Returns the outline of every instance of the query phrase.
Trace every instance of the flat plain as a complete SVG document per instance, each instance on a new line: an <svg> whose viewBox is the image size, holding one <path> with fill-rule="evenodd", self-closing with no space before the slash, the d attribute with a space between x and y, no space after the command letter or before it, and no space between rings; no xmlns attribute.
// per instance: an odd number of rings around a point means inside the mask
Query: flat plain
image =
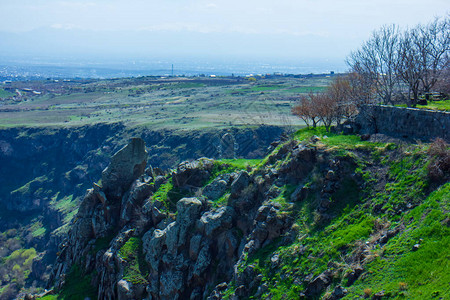
<svg viewBox="0 0 450 300"><path fill-rule="evenodd" d="M33 126L76 126L93 124L122 122L130 126L149 126L156 129L195 129L209 127L219 127L257 125L303 125L302 121L289 112L301 94L325 89L331 79L327 75L315 76L223 77L212 78L190 77L145 77L122 79L92 80L48 80L4 83L0 85L0 127Z"/></svg>

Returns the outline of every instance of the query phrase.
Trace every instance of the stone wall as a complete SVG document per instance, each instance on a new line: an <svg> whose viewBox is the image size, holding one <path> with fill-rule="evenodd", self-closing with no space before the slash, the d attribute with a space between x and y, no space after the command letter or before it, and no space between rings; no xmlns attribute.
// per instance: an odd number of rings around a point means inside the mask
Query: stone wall
<svg viewBox="0 0 450 300"><path fill-rule="evenodd" d="M445 112L410 108L406 108L386 106L365 106L355 120L361 134L367 134L380 133L396 137L418 139L428 141L437 137L440 137L450 142L450 112Z"/></svg>

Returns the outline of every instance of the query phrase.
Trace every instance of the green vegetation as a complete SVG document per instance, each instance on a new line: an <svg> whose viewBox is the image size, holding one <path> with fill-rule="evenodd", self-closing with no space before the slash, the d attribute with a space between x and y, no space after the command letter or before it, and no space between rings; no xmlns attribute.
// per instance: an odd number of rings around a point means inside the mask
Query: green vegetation
<svg viewBox="0 0 450 300"><path fill-rule="evenodd" d="M74 300L90 298L91 299L95 299L97 294L97 290L91 283L92 278L92 274L83 274L79 266L75 264L66 278L65 283L61 290L55 295L50 295L40 298L42 300Z"/></svg>
<svg viewBox="0 0 450 300"><path fill-rule="evenodd" d="M93 251L92 251L94 254L98 252L99 251L104 250L108 248L110 243L114 237L113 233L104 237L98 238L95 242Z"/></svg>
<svg viewBox="0 0 450 300"><path fill-rule="evenodd" d="M303 93L318 92L322 92L326 90L326 86L305 86L301 87L298 87L287 89L286 92L293 93L299 93L299 94Z"/></svg>
<svg viewBox="0 0 450 300"><path fill-rule="evenodd" d="M178 200L182 198L185 194L183 193L173 186L172 179L168 179L166 183L162 184L161 185L158 189L153 195L152 198L154 201L158 201L163 203L166 208L167 212L174 212L176 208L176 204Z"/></svg>
<svg viewBox="0 0 450 300"><path fill-rule="evenodd" d="M361 150L374 150L378 147L386 147L391 148L395 147L393 144L377 143L366 141L362 141L358 136L354 135L345 135L329 132L326 131L325 127L322 126L314 128L305 128L298 131L294 134L294 138L298 140L303 141L308 140L315 136L319 137L320 139L319 143L327 146L327 148L332 148L329 150L352 150L356 149Z"/></svg>
<svg viewBox="0 0 450 300"><path fill-rule="evenodd" d="M434 101L428 101L428 104L426 105L422 105L418 104L416 107L416 108L421 109L426 109L444 111L450 111L450 100L448 99L444 100ZM407 107L407 104L398 104L394 106L401 107Z"/></svg>
<svg viewBox="0 0 450 300"><path fill-rule="evenodd" d="M73 199L73 195L69 195L62 197L60 197L58 192L52 199L50 203L50 207L59 212L64 216L64 222L65 224L70 223L70 222L76 214L78 210L78 203L79 203L78 199Z"/></svg>
<svg viewBox="0 0 450 300"><path fill-rule="evenodd" d="M445 297L450 295L450 275L448 271L450 267L450 230L447 223L449 217L450 205L450 183L447 183L427 197L424 202L402 217L407 229L392 239L378 251L383 254L376 257L367 265L368 275L356 284L349 296L361 294L364 288L371 287L376 292L384 290L385 294L395 298L418 299L428 299ZM415 243L420 245L417 251L411 251Z"/></svg>
<svg viewBox="0 0 450 300"><path fill-rule="evenodd" d="M13 96L14 94L10 92L3 89L0 89L0 98L7 98Z"/></svg>
<svg viewBox="0 0 450 300"><path fill-rule="evenodd" d="M45 235L47 231L45 227L43 226L41 221L35 221L31 226L31 232L32 236L36 238L37 237L41 237Z"/></svg>
<svg viewBox="0 0 450 300"><path fill-rule="evenodd" d="M15 294L15 289L13 289L13 286L20 288L24 287L25 283L31 272L32 263L37 254L35 248L30 248L28 249L18 249L14 251L9 255L5 257L0 258L0 279L2 282L2 287L0 290L0 299L8 298Z"/></svg>
<svg viewBox="0 0 450 300"><path fill-rule="evenodd" d="M430 101L427 105L421 106L423 105L419 105L416 107L421 108L435 110L448 111L446 112L450 111L450 100L442 100L440 101Z"/></svg>
<svg viewBox="0 0 450 300"><path fill-rule="evenodd" d="M22 195L34 193L44 193L44 191L39 191L41 190L34 191L34 189L33 188L38 185L42 184L48 181L48 177L44 175L43 176L37 177L36 178L17 189L11 192L13 195L14 193Z"/></svg>
<svg viewBox="0 0 450 300"><path fill-rule="evenodd" d="M139 238L135 237L131 237L119 250L119 256L127 262L125 267L123 279L134 284L148 284L148 281L146 279L148 271L142 250L142 242Z"/></svg>
<svg viewBox="0 0 450 300"><path fill-rule="evenodd" d="M288 245L281 243L278 238L248 257L237 268L241 273L250 265L263 276L262 280L269 288L261 298L282 299L297 299L300 292L305 291L308 283L304 278L314 278L328 269L333 275L332 283L321 295L330 294L337 285L344 286L349 293L342 299L357 299L383 291L386 297L397 299L436 299L450 295L449 277L450 231L448 225L450 206L450 183L445 183L432 193L428 167L430 156L426 153L430 145L397 145L365 142L353 135L346 136L328 133L322 128L300 130L295 135L296 139L309 143L312 136L316 135L321 139L314 144L318 147L324 147L331 158L341 159L340 169L347 173L339 179L339 187L331 196L327 219L316 211L324 178L319 168L315 167L303 183L309 190L307 198L299 203L290 203L290 196L294 187L287 185L281 187L279 196L271 201L280 204L282 213L290 214L295 220L295 227L298 233L296 240ZM357 265L363 265L365 272L355 283L349 282L348 276ZM400 233L382 243L381 239L387 229ZM229 299L235 287L233 282L225 293L225 299ZM364 182L362 190L355 180L359 177ZM274 264L272 259L279 256L278 264ZM262 161L267 165L271 160L267 158Z"/></svg>
<svg viewBox="0 0 450 300"><path fill-rule="evenodd" d="M216 161L221 162L237 168L240 169L245 169L248 167L254 167L260 163L261 163L262 159L221 159Z"/></svg>
<svg viewBox="0 0 450 300"><path fill-rule="evenodd" d="M296 101L295 97L286 97L286 94L292 95L321 90L329 84L330 78L324 77L309 78L258 78L257 82L240 78L133 78L127 79L71 82L70 88L65 88L65 82L59 82L61 91L58 95L51 92L58 84L52 82L50 87L47 81L31 82L44 93L40 95L27 95L27 99L7 100L3 101L5 111L0 113L0 127L29 126L75 126L102 123L112 123L123 122L129 125L151 126L153 128L186 130L204 128L222 128L231 126L244 126L264 124L269 125L286 125L286 115L290 125L303 126L303 121L291 115L290 110ZM236 95L240 98L237 102Z"/></svg>

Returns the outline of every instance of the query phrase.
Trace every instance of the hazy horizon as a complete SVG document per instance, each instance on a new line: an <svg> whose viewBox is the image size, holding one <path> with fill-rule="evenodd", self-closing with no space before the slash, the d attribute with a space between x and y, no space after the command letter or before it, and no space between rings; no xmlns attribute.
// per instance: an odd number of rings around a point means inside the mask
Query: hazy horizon
<svg viewBox="0 0 450 300"><path fill-rule="evenodd" d="M447 1L435 0L427 1L394 1L380 0L368 2L354 0L340 1L323 0L279 1L225 1L179 0L167 2L107 0L52 0L44 1L20 0L12 2L0 0L0 65L27 64L31 66L40 65L116 67L130 69L162 63L167 70L173 64L183 67L190 62L195 64L190 67L196 69L195 63L206 71L211 67L213 73L215 65L235 65L240 68L248 64L248 72L265 70L264 65L273 65L272 72L298 73L302 69L309 73L334 71L341 72L346 70L345 57L369 37L372 31L385 24L395 23L403 27L412 26L418 23L425 23L437 16L444 16L449 10Z"/></svg>

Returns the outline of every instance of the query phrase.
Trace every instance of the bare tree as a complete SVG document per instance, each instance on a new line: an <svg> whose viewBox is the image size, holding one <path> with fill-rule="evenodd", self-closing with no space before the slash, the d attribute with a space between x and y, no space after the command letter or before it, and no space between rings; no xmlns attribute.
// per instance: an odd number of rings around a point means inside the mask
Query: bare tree
<svg viewBox="0 0 450 300"><path fill-rule="evenodd" d="M439 78L435 85L433 89L443 94L448 98L450 95L450 66L439 72Z"/></svg>
<svg viewBox="0 0 450 300"><path fill-rule="evenodd" d="M344 76L339 76L334 79L327 90L328 96L335 100L337 112L336 113L336 123L339 124L342 118L348 119L356 115L357 111L355 100L353 95L354 91L353 87L351 86L351 82L348 75Z"/></svg>
<svg viewBox="0 0 450 300"><path fill-rule="evenodd" d="M332 124L334 122L341 118L339 111L338 102L337 98L332 97L329 91L317 93L313 96L312 101L317 109L317 113L321 122L322 122L326 129L326 131L329 131Z"/></svg>
<svg viewBox="0 0 450 300"><path fill-rule="evenodd" d="M393 96L396 90L398 83L398 77L396 73L399 55L400 36L398 26L394 25L384 26L377 31L373 32L371 37L359 50L351 53L347 60L347 62L353 71L365 77L367 81L372 82L373 89L382 103L393 104Z"/></svg>
<svg viewBox="0 0 450 300"><path fill-rule="evenodd" d="M301 118L306 124L309 129L311 122L313 127L316 127L319 120L319 118L317 114L317 110L314 103L313 102L314 97L314 93L311 92L307 95L302 95L299 100L298 104L293 107L292 109L292 113L297 116Z"/></svg>
<svg viewBox="0 0 450 300"><path fill-rule="evenodd" d="M420 39L417 45L421 58L421 66L423 70L423 75L421 80L423 91L427 97L432 88L437 82L440 76L441 70L446 69L449 65L450 37L450 22L449 18L441 19L437 18L425 26L418 26L417 30L420 35Z"/></svg>
<svg viewBox="0 0 450 300"><path fill-rule="evenodd" d="M408 106L415 107L418 101L420 85L424 70L421 61L420 48L419 44L427 42L421 37L419 30L416 28L406 31L403 35L400 45L400 57L397 69L398 73L406 84L407 84L409 89L408 94L408 100L409 98Z"/></svg>

